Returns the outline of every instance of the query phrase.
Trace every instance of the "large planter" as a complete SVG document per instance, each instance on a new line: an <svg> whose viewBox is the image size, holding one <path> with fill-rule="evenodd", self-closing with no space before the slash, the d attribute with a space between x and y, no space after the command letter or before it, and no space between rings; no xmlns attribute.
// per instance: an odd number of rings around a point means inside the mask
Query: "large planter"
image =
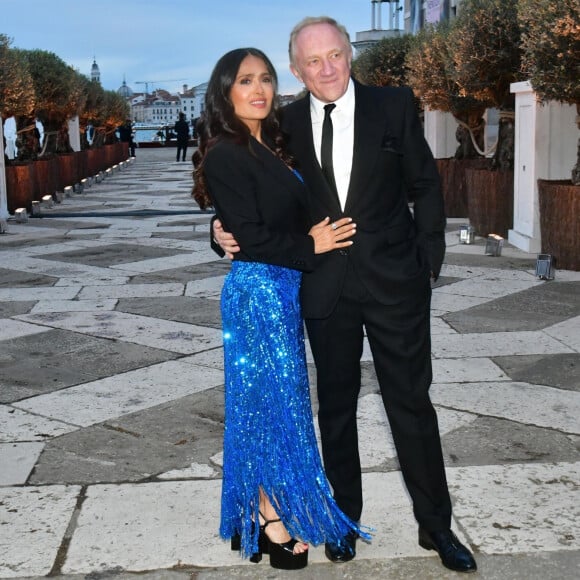
<svg viewBox="0 0 580 580"><path fill-rule="evenodd" d="M471 168L483 169L489 167L489 160L483 157L474 159L457 159L453 158L439 159L435 159L441 179L442 193L444 198L446 217L457 218L466 218L468 214L466 185L465 180L465 170Z"/></svg>
<svg viewBox="0 0 580 580"><path fill-rule="evenodd" d="M101 159L102 157L100 148L91 149L93 148L87 150L87 169L89 176L93 176L102 170L102 163Z"/></svg>
<svg viewBox="0 0 580 580"><path fill-rule="evenodd" d="M37 189L35 199L40 199L46 194L53 195L59 188L59 165L58 158L52 157L53 158L39 159L34 162L36 175Z"/></svg>
<svg viewBox="0 0 580 580"><path fill-rule="evenodd" d="M116 144L108 144L103 147L104 151L104 155L105 169L111 167L117 163L116 158L117 160L117 148Z"/></svg>
<svg viewBox="0 0 580 580"><path fill-rule="evenodd" d="M76 157L77 169L77 177L79 181L89 176L88 161L88 151L84 150L80 150L82 151L75 152L74 155Z"/></svg>
<svg viewBox="0 0 580 580"><path fill-rule="evenodd" d="M36 177L35 163L29 163L18 165L6 165L6 172L7 204L9 213L14 213L17 208L25 208L30 214L32 210L32 202L38 195L38 189Z"/></svg>
<svg viewBox="0 0 580 580"><path fill-rule="evenodd" d="M60 176L59 183L59 190L63 191L65 187L74 185L79 182L78 175L77 159L74 153L69 154L58 155L59 172Z"/></svg>
<svg viewBox="0 0 580 580"><path fill-rule="evenodd" d="M495 171L484 169L465 169L465 175L469 223L475 228L477 235L485 237L492 233L500 235L507 239L509 229L513 228L513 208L514 202L513 171Z"/></svg>
<svg viewBox="0 0 580 580"><path fill-rule="evenodd" d="M542 252L553 255L555 259L556 267L562 269L580 271L580 185L574 185L568 180L555 181L539 179L538 184L540 215L540 227Z"/></svg>
<svg viewBox="0 0 580 580"><path fill-rule="evenodd" d="M119 143L120 148L120 152L119 153L120 157L118 161L119 162L127 160L129 157L129 144L125 142L120 142L122 143Z"/></svg>

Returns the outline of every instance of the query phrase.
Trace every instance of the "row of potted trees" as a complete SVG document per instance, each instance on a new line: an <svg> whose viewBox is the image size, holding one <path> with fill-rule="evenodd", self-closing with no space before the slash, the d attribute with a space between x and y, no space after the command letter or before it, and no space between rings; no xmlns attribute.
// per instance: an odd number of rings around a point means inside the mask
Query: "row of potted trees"
<svg viewBox="0 0 580 580"><path fill-rule="evenodd" d="M554 101L575 105L580 113L580 4L576 0L462 0L457 19L425 27L416 37L385 38L354 61L353 69L357 77L364 82L380 85L410 85L420 104L432 110L450 113L457 122L457 150L454 158L437 160L441 175L447 210L449 217L467 217L481 236L493 232L506 236L513 223L513 185L515 126L515 99L509 88L512 83L528 79L541 102ZM576 161L568 180L553 184L543 182L539 184L543 251L560 255L560 267L580 269L580 234L578 226L564 229L551 216L573 215L580 195L580 160ZM498 139L493 152L484 151L484 113L491 108L499 111ZM558 192L545 194L545 188L556 185Z"/></svg>
<svg viewBox="0 0 580 580"><path fill-rule="evenodd" d="M17 207L29 206L32 200L75 183L127 158L126 147L116 141L115 129L128 117L130 111L125 99L113 91L104 90L99 83L90 80L67 64L55 54L44 50L24 50L12 47L11 39L0 33L0 123L11 117L15 118L17 155L12 161L5 156L8 208L11 213ZM69 140L69 121L78 117L81 151L74 153ZM44 134L42 142L36 124L36 119L42 123ZM92 139L88 139L88 131L92 131Z"/></svg>
<svg viewBox="0 0 580 580"><path fill-rule="evenodd" d="M46 195L54 195L58 191L62 192L68 186L74 186L81 183L83 179L92 177L128 158L128 143L116 143L65 154L43 157L24 163L14 163L6 166L7 205L8 213L13 213L19 208L26 208L29 213L32 209L32 201L39 201Z"/></svg>

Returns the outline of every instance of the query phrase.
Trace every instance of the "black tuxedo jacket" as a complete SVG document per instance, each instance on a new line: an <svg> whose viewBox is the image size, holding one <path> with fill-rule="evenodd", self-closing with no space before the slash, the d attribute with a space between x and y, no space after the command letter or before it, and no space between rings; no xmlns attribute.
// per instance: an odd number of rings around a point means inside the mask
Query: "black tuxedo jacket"
<svg viewBox="0 0 580 580"><path fill-rule="evenodd" d="M328 215L334 220L344 215L352 217L357 225L357 232L350 248L316 256L314 271L303 276L302 291L303 315L307 318L325 318L331 313L338 299L349 260L369 292L383 304L396 304L400 297L415 292L425 292L431 271L436 278L442 265L445 248L444 234L445 218L438 171L431 152L425 140L411 90L406 88L368 87L355 82L354 152L351 177L344 213L335 194L328 186L315 155L312 132L309 95L285 107L283 111L283 126L290 150L299 162L299 169L310 191L309 213L313 224ZM409 208L409 202L413 203L413 212Z"/></svg>
<svg viewBox="0 0 580 580"><path fill-rule="evenodd" d="M241 249L235 256L235 260L262 262L304 271L312 270L315 264L314 241L308 234L309 228L308 194L302 180L269 150L251 137L249 147L225 140L219 142L209 150L204 160L204 169L209 191L217 216L222 222L225 230L233 233ZM223 256L223 250L212 241L213 249Z"/></svg>

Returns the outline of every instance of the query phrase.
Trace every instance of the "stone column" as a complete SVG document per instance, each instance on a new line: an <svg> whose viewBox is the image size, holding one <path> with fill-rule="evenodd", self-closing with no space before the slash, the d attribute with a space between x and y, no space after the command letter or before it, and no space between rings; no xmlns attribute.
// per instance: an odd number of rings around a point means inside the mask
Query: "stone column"
<svg viewBox="0 0 580 580"><path fill-rule="evenodd" d="M425 108L424 113L424 131L425 137L436 159L441 159L453 157L458 146L455 134L457 127L457 123L451 114L432 110Z"/></svg>
<svg viewBox="0 0 580 580"><path fill-rule="evenodd" d="M541 239L539 214L538 179L570 179L571 170L575 163L577 150L577 129L575 121L576 112L575 107L554 102L543 104L539 103L529 81L511 83L511 92L516 95L514 182L514 218L513 229L509 230L508 240L513 245L526 252L537 253L541 251Z"/></svg>
<svg viewBox="0 0 580 580"><path fill-rule="evenodd" d="M80 128L79 118L80 117L76 116L68 120L69 141L72 148L75 152L81 151Z"/></svg>

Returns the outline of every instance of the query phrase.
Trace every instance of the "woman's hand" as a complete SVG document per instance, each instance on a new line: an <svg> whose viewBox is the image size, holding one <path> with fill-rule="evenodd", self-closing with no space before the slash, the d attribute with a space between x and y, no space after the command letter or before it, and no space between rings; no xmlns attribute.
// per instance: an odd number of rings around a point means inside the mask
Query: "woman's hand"
<svg viewBox="0 0 580 580"><path fill-rule="evenodd" d="M240 252L240 248L232 233L224 231L221 221L219 219L215 219L213 223L213 230L212 234L215 241L222 249L224 251L227 258L233 259L235 253Z"/></svg>
<svg viewBox="0 0 580 580"><path fill-rule="evenodd" d="M333 250L347 247L352 245L354 241L347 239L352 237L356 232L356 226L349 217L342 218L331 223L329 216L317 224L312 227L308 234L314 238L315 246L315 254L325 253Z"/></svg>

